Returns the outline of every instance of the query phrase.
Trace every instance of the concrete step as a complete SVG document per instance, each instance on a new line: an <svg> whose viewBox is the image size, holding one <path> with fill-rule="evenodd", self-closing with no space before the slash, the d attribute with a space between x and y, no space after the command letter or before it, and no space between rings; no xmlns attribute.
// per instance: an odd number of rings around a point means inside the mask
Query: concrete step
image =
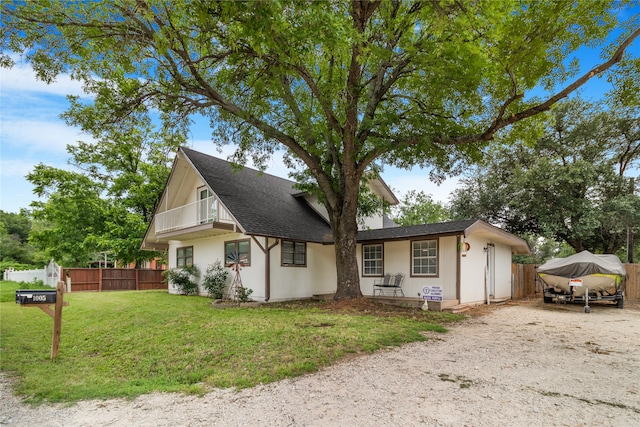
<svg viewBox="0 0 640 427"><path fill-rule="evenodd" d="M463 304L457 304L459 305L445 307L441 310L444 312L452 313L453 314L457 314L466 312L470 310L470 306Z"/></svg>

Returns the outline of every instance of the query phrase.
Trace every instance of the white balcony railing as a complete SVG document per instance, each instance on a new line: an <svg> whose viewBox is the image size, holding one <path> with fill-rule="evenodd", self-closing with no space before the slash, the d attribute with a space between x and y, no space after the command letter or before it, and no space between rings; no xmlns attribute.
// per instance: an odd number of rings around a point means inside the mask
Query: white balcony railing
<svg viewBox="0 0 640 427"><path fill-rule="evenodd" d="M226 209L222 208L216 197L214 196L204 199L160 213L155 216L155 234L187 228L206 223L215 222L234 223L233 219Z"/></svg>

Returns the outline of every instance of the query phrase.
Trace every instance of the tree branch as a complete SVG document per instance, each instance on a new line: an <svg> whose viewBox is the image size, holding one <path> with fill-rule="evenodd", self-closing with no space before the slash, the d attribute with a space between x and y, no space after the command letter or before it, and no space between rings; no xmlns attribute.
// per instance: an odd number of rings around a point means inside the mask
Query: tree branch
<svg viewBox="0 0 640 427"><path fill-rule="evenodd" d="M442 136L436 138L436 142L455 145L489 141L493 138L496 132L510 125L527 118L549 110L555 104L579 88L592 78L606 71L622 60L623 55L626 49L636 38L640 37L640 28L638 28L620 45L609 60L595 67L577 79L564 89L547 99L546 101L518 113L512 114L506 117L501 117L500 113L489 127L482 133L478 134L466 135L450 138ZM511 103L513 101L507 100L505 104Z"/></svg>

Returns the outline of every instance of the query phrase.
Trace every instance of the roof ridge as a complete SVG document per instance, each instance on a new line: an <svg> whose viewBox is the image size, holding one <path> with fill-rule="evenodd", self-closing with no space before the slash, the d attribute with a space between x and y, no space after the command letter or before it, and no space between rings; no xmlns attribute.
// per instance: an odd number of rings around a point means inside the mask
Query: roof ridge
<svg viewBox="0 0 640 427"><path fill-rule="evenodd" d="M235 169L234 165L238 165L238 170L244 170L254 172L258 175L268 176L274 178L288 182L292 184L298 184L297 182L290 179L281 177L267 172L262 171L258 169L223 159L219 157L209 154L184 146L180 147L183 151L187 150L199 155L205 156L227 164L233 169ZM189 154L185 152L185 154Z"/></svg>

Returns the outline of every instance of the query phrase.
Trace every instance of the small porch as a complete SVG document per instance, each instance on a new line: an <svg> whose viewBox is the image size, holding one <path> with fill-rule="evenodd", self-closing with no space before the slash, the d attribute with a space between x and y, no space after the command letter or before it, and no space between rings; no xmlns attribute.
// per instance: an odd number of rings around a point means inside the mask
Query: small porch
<svg viewBox="0 0 640 427"><path fill-rule="evenodd" d="M422 299L415 297L381 296L364 295L363 297L371 301L381 304L385 304L411 308L421 308L425 301ZM462 313L469 310L471 306L464 304L460 304L458 300L445 300L443 301L429 301L428 304L429 310L436 311L441 311L453 313ZM313 298L319 300L332 300L335 294L321 294L319 295L314 295Z"/></svg>
<svg viewBox="0 0 640 427"><path fill-rule="evenodd" d="M422 307L425 302L425 300L419 298L384 296L364 296L367 298L377 303L401 306L418 308ZM432 311L440 311L454 313L461 313L469 310L469 306L464 304L461 305L457 299L456 300L428 301L428 308Z"/></svg>

